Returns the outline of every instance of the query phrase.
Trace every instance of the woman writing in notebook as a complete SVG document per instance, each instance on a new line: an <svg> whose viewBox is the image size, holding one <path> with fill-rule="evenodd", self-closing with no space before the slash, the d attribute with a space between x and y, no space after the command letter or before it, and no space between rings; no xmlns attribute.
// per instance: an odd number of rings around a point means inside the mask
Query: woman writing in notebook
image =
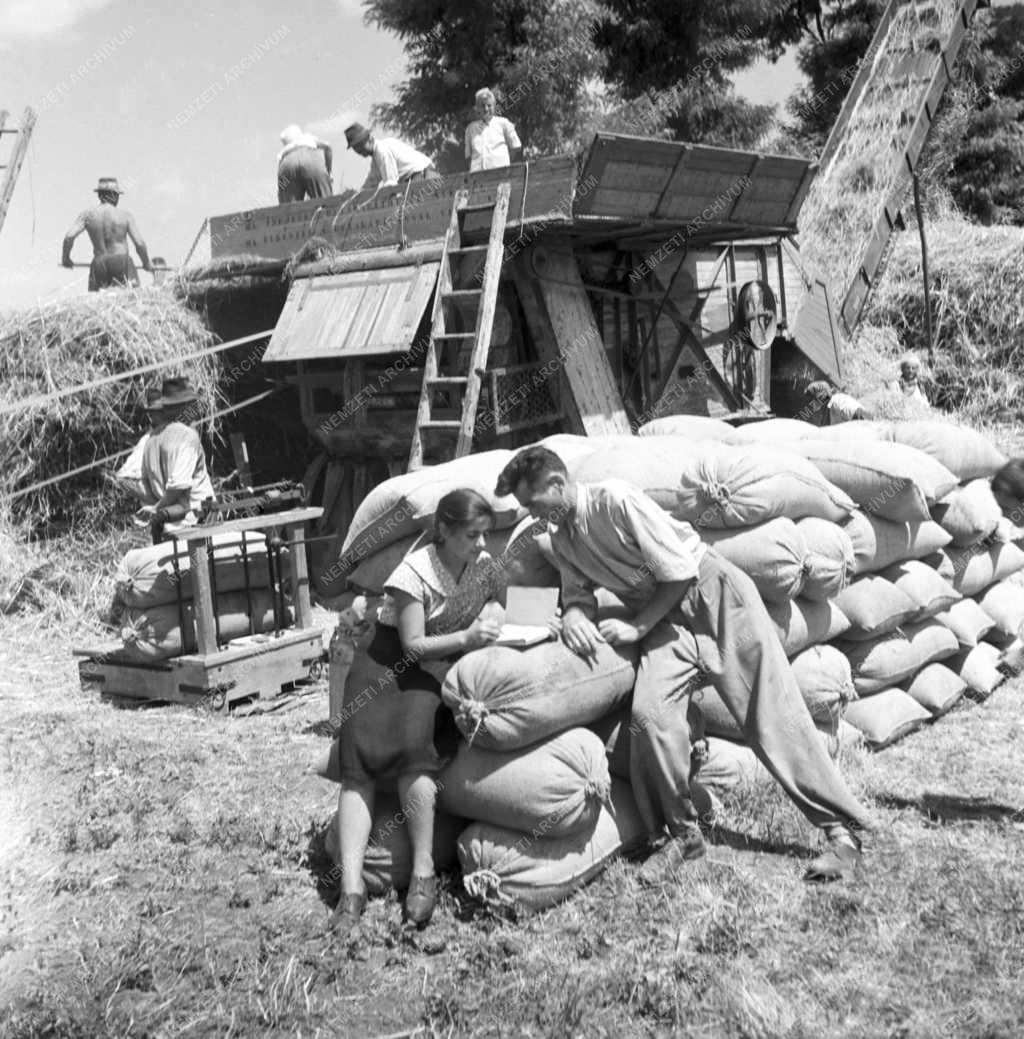
<svg viewBox="0 0 1024 1039"><path fill-rule="evenodd" d="M339 751L342 786L338 811L343 892L331 923L338 934L355 928L367 902L362 876L364 856L371 829L375 786L380 779L397 779L399 798L412 849L412 878L403 908L404 919L423 927L432 916L437 896L432 850L437 774L455 752L458 734L451 715L440 699L441 681L458 656L493 643L501 630L505 597L505 575L502 566L485 551L485 538L495 519L487 499L471 489L459 489L446 494L437 505L432 541L408 554L385 582L385 599L367 655L376 663L394 671L394 685L373 698L374 710L361 710L355 700L365 693L365 681L354 667L345 686L345 700L353 709L343 712Z"/></svg>

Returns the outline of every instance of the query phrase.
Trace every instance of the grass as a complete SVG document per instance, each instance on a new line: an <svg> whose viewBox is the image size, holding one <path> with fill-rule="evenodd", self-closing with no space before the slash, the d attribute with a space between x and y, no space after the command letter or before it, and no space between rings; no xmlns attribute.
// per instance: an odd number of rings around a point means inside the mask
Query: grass
<svg viewBox="0 0 1024 1039"><path fill-rule="evenodd" d="M314 725L327 715L326 682L281 714L228 717L180 708L118 711L79 687L69 647L94 632L89 617L105 595L94 574L108 571L119 544L95 545L86 566L72 542L51 544L48 556L69 583L63 613L50 606L0 617L0 696L4 718L0 759L0 1035L5 1037L206 1036L677 1036L809 1039L942 1036L1005 1039L1024 1033L1024 834L1024 731L1019 680L876 756L849 750L843 764L851 784L875 806L881 829L869 846L865 874L856 884L816 889L800 882L803 863L818 845L815 833L774 788L749 790L728 804L706 857L660 889L641 888L633 864L618 862L565 905L516 922L471 907L448 877L436 922L419 936L402 933L395 897L370 902L366 940L348 949L323 936L335 892L323 844L337 789L302 769L325 746Z"/></svg>

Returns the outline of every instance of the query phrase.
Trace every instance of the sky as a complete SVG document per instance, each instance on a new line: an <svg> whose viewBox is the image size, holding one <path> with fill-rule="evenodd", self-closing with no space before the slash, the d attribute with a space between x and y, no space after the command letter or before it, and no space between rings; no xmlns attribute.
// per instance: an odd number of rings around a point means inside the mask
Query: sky
<svg viewBox="0 0 1024 1039"><path fill-rule="evenodd" d="M368 162L346 150L343 130L352 120L366 121L371 104L392 99L392 87L404 78L404 54L399 39L363 24L360 0L249 0L244 4L213 0L0 0L0 108L9 110L8 128L19 124L26 105L36 109L38 119L0 238L0 309L26 306L85 292L87 271L60 268L61 239L80 211L94 203L98 178L116 176L124 193L119 204L132 212L152 256L162 256L173 266L183 261L205 217L276 204L276 156L281 128L296 122L327 140L335 151L335 189L362 184ZM759 100L782 102L798 80L793 60L785 58L776 66L762 65L743 74L737 89ZM86 235L76 241L72 258L82 263L92 259ZM0 138L0 163L6 163L13 138ZM194 257L209 257L205 235Z"/></svg>

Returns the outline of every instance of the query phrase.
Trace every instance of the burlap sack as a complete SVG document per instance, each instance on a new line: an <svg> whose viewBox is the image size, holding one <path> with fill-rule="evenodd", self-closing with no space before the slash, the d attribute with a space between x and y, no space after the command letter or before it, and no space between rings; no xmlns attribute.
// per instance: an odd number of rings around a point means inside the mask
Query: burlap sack
<svg viewBox="0 0 1024 1039"><path fill-rule="evenodd" d="M995 625L995 621L987 614L977 601L971 598L965 598L946 609L935 614L934 619L950 630L957 639L960 647L971 648L979 644Z"/></svg>
<svg viewBox="0 0 1024 1039"><path fill-rule="evenodd" d="M852 624L844 636L848 639L862 640L871 639L894 630L917 614L918 606L909 596L894 585L877 574L865 574L857 579L834 599L836 604Z"/></svg>
<svg viewBox="0 0 1024 1039"><path fill-rule="evenodd" d="M977 596L996 581L1001 581L1024 568L1024 551L1013 542L1005 542L960 549L951 546L943 549L943 556L937 568L940 575L965 596Z"/></svg>
<svg viewBox="0 0 1024 1039"><path fill-rule="evenodd" d="M998 666L1002 655L1000 649L983 641L973 648L963 648L946 662L947 666L956 672L965 682L970 694L974 699L983 699L990 695L1005 680L1005 676Z"/></svg>
<svg viewBox="0 0 1024 1039"><path fill-rule="evenodd" d="M766 603L766 609L775 626L787 656L792 657L809 646L829 641L843 635L850 627L850 621L833 602L816 602L800 598L790 602L780 603Z"/></svg>
<svg viewBox="0 0 1024 1039"><path fill-rule="evenodd" d="M978 598L979 605L994 622L994 630L1006 640L1011 640L1017 637L1024 627L1024 584L1016 579L998 581L987 588Z"/></svg>
<svg viewBox="0 0 1024 1039"><path fill-rule="evenodd" d="M891 427L893 440L897 443L908 445L931 455L955 474L959 481L964 482L982 477L991 478L1008 460L986 436L968 427L942 421L926 420L920 421L894 422Z"/></svg>
<svg viewBox="0 0 1024 1039"><path fill-rule="evenodd" d="M663 436L663 435L684 437L691 440L712 440L723 441L733 434L735 428L721 420L703 416L691 415L670 415L654 419L637 429L637 435L641 437Z"/></svg>
<svg viewBox="0 0 1024 1039"><path fill-rule="evenodd" d="M918 523L893 522L858 510L840 525L852 541L855 557L854 569L856 574L881 571L895 563L911 559L921 559L934 553L950 543L952 536L931 519Z"/></svg>
<svg viewBox="0 0 1024 1039"><path fill-rule="evenodd" d="M885 689L898 685L917 671L919 667L919 658L910 641L900 632L891 632L870 640L854 641L838 640L836 645L846 656L850 663L855 688L859 697L868 697Z"/></svg>
<svg viewBox="0 0 1024 1039"><path fill-rule="evenodd" d="M934 663L926 666L913 677L906 686L906 692L933 716L937 717L949 711L962 698L967 687L966 683L960 676L942 663Z"/></svg>
<svg viewBox="0 0 1024 1039"><path fill-rule="evenodd" d="M514 830L537 833L552 837L566 837L595 828L601 804L609 798L610 778L604 743L595 733L584 728L573 728L519 751L505 752L461 744L455 757L438 778L438 804L450 814Z"/></svg>
<svg viewBox="0 0 1024 1039"><path fill-rule="evenodd" d="M727 444L756 444L765 445L772 444L786 446L793 442L816 436L819 428L812 424L798 419L788 418L774 418L761 421L746 423L732 430L731 434L724 439Z"/></svg>
<svg viewBox="0 0 1024 1039"><path fill-rule="evenodd" d="M833 599L848 586L854 577L855 557L853 546L847 533L838 525L830 521L814 517L806 517L796 522L807 546L807 555L805 563L805 575L802 596L808 600L823 601Z"/></svg>
<svg viewBox="0 0 1024 1039"><path fill-rule="evenodd" d="M780 517L754 526L727 530L703 529L702 539L715 547L718 552L752 579L762 599L768 602L783 602L801 594L808 570L806 561L807 551L804 540L796 524L788 518Z"/></svg>
<svg viewBox="0 0 1024 1039"><path fill-rule="evenodd" d="M950 630L935 619L929 619L919 622L905 624L902 628L902 633L910 642L916 658L918 670L929 665L946 659L955 655L960 649L957 638Z"/></svg>
<svg viewBox="0 0 1024 1039"><path fill-rule="evenodd" d="M951 535L953 547L967 547L978 544L992 536L999 527L1002 513L992 493L990 480L976 479L956 488L932 505L931 516Z"/></svg>
<svg viewBox="0 0 1024 1039"><path fill-rule="evenodd" d="M933 616L948 609L963 597L932 568L921 560L909 560L886 568L880 575L893 584L902 592L909 596L919 607L914 619L918 620Z"/></svg>
<svg viewBox="0 0 1024 1039"><path fill-rule="evenodd" d="M931 713L900 688L889 688L874 695L857 701L849 705L845 719L863 733L867 746L874 750L882 749L920 728L932 719Z"/></svg>
<svg viewBox="0 0 1024 1039"><path fill-rule="evenodd" d="M542 587L560 587L560 575L550 545L550 537L546 529L546 522L528 516L514 528L501 556L501 562L507 577L507 583L511 586Z"/></svg>

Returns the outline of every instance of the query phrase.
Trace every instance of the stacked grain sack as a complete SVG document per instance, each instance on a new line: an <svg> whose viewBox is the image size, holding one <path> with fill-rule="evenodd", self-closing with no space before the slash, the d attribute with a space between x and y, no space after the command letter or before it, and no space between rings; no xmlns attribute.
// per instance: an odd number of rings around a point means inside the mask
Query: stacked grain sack
<svg viewBox="0 0 1024 1039"><path fill-rule="evenodd" d="M128 551L120 561L114 579L114 589L108 621L120 631L123 648L109 655L109 660L146 664L196 650L193 581L187 543L171 541ZM294 620L284 587L275 588L265 538L257 532L215 534L211 539L212 588L221 641L275 630L275 598L277 598L276 619L284 628ZM287 559L287 547L280 550L282 569Z"/></svg>

